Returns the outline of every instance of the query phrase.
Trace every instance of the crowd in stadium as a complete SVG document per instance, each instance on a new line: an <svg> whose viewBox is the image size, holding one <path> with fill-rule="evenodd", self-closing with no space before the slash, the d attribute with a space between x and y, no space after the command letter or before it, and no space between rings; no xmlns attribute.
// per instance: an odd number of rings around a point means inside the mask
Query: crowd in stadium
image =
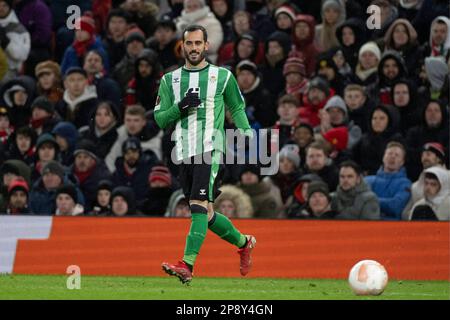
<svg viewBox="0 0 450 320"><path fill-rule="evenodd" d="M280 130L270 139L279 139L278 174L263 177L259 164L227 164L222 176L221 193L215 203L216 209L229 217L258 218L405 220L450 220L449 119L450 22L449 0L80 0L0 0L0 214L117 216L190 216L189 205L178 184L178 168L171 160L173 130L160 130L152 116L161 76L183 65L181 33L188 24L199 24L207 28L209 44L207 61L228 68L235 74L246 103L246 112L252 129L272 128ZM380 8L379 27L368 28L367 20L377 21L366 10L371 4ZM82 16L74 20L68 6L76 4ZM234 128L228 113L225 118L225 128ZM75 22L75 30L69 26L72 18Z"/></svg>

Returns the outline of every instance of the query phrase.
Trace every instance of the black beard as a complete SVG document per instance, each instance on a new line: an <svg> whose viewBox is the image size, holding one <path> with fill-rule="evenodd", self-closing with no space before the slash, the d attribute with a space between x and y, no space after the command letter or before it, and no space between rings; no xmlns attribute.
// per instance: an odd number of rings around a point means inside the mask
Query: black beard
<svg viewBox="0 0 450 320"><path fill-rule="evenodd" d="M128 161L126 161L127 166L134 169L137 165L138 161L133 162L131 163Z"/></svg>
<svg viewBox="0 0 450 320"><path fill-rule="evenodd" d="M199 53L200 59L196 61L192 61L189 57L189 54L185 51L184 50L184 54L187 60L191 65L196 66L200 64L205 58L205 51L203 51Z"/></svg>

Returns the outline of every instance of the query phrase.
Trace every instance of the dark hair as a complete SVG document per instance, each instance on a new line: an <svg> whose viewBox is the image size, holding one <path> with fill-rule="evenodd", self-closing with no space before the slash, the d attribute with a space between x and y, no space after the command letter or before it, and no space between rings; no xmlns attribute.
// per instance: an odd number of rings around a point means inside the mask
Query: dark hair
<svg viewBox="0 0 450 320"><path fill-rule="evenodd" d="M349 167L353 169L357 174L357 175L361 175L362 174L362 170L360 166L355 162L352 160L348 160L344 161L340 164L339 169L341 169L345 167Z"/></svg>
<svg viewBox="0 0 450 320"><path fill-rule="evenodd" d="M438 180L436 181L440 182L438 178L434 173L430 172L425 172L425 176L423 176L427 179Z"/></svg>
<svg viewBox="0 0 450 320"><path fill-rule="evenodd" d="M299 103L298 99L294 96L290 94L285 94L278 99L277 104L278 106L282 104L293 104L297 107L299 104Z"/></svg>
<svg viewBox="0 0 450 320"><path fill-rule="evenodd" d="M101 58L102 64L104 64L104 58L99 50L95 49L92 49L88 51L83 58L83 64L84 64L89 54L93 53L97 55Z"/></svg>
<svg viewBox="0 0 450 320"><path fill-rule="evenodd" d="M185 34L188 32L192 32L200 30L203 34L203 39L205 43L207 40L207 33L206 29L202 26L201 25L197 25L193 24L195 25L190 25L185 28L182 34L182 40L184 43L185 39Z"/></svg>

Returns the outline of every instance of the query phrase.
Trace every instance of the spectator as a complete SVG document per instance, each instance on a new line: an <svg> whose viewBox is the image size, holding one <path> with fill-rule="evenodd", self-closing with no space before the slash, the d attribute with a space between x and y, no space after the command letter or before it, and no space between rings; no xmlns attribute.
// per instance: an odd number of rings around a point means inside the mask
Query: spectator
<svg viewBox="0 0 450 320"><path fill-rule="evenodd" d="M286 212L287 212L287 218L294 219L302 218L303 216L304 210L306 210L308 195L308 187L311 182L316 181L322 181L318 175L314 174L305 174L300 177L293 185L293 193L291 203L288 208Z"/></svg>
<svg viewBox="0 0 450 320"><path fill-rule="evenodd" d="M139 213L136 210L136 204L134 194L132 189L128 187L122 186L118 186L113 189L111 196L110 202L111 210L110 215L119 217L124 216L135 215Z"/></svg>
<svg viewBox="0 0 450 320"><path fill-rule="evenodd" d="M443 58L438 56L439 57L429 57L425 58L426 83L425 94L432 99L441 99L445 96L440 97L446 88L445 86L446 82L448 87L448 81L449 67ZM420 91L423 91L422 87Z"/></svg>
<svg viewBox="0 0 450 320"><path fill-rule="evenodd" d="M35 99L31 105L31 113L30 126L34 129L38 136L44 133L49 133L61 119L55 111L54 105L44 96L40 96Z"/></svg>
<svg viewBox="0 0 450 320"><path fill-rule="evenodd" d="M174 19L180 16L183 9L183 4L184 0L168 0L167 3L169 5L170 9L166 14L167 15L172 19Z"/></svg>
<svg viewBox="0 0 450 320"><path fill-rule="evenodd" d="M294 134L294 141L299 147L299 153L300 159L303 159L303 161L300 161L300 170L304 170L305 168L306 150L309 145L314 141L314 132L312 127L308 124L304 123L300 123L295 129Z"/></svg>
<svg viewBox="0 0 450 320"><path fill-rule="evenodd" d="M269 91L264 86L256 65L252 62L248 60L243 60L236 66L236 76L238 84L246 103L246 113L249 121L252 125L256 122L262 127L266 128L271 126L275 123L276 115L275 109L273 106L273 99Z"/></svg>
<svg viewBox="0 0 450 320"><path fill-rule="evenodd" d="M237 186L250 197L254 211L254 218L277 218L282 216L282 201L279 189L272 184L269 180L261 180L260 169L257 165L243 165L240 173L239 182Z"/></svg>
<svg viewBox="0 0 450 320"><path fill-rule="evenodd" d="M25 75L33 76L37 64L43 61L50 59L50 48L52 33L52 15L48 6L41 0L19 0L15 2L15 10L21 24L26 28L30 35L31 45L31 49L25 66Z"/></svg>
<svg viewBox="0 0 450 320"><path fill-rule="evenodd" d="M420 159L423 146L429 142L435 142L439 143L448 150L449 146L449 116L447 108L443 102L434 100L430 100L425 107L422 114L422 123L419 125L409 129L406 135L406 143L408 155L407 165L409 176L414 180L417 178L420 172Z"/></svg>
<svg viewBox="0 0 450 320"><path fill-rule="evenodd" d="M280 31L284 32L289 35L293 34L292 33L294 23L296 16L296 12L294 8L288 4L284 3L286 4L284 4L280 6L274 11L273 18L275 22L277 30Z"/></svg>
<svg viewBox="0 0 450 320"><path fill-rule="evenodd" d="M34 99L35 87L35 83L33 79L27 76L19 76L4 83L0 90L1 94L0 95L4 104L11 109L9 111L10 117L10 121L13 126L17 128L28 125L31 115L31 104Z"/></svg>
<svg viewBox="0 0 450 320"><path fill-rule="evenodd" d="M106 70L109 70L109 64L107 54L99 37L96 36L95 31L95 22L92 17L85 15L75 21L79 28L75 30L75 40L71 46L66 49L61 64L61 70L64 75L70 68L77 67L81 67L81 64L88 52L92 50L97 50L102 56L104 65Z"/></svg>
<svg viewBox="0 0 450 320"><path fill-rule="evenodd" d="M356 84L366 87L374 83L378 80L378 67L381 57L381 53L379 48L375 42L366 42L360 49L358 55L358 62L356 66L354 74L350 78L350 82Z"/></svg>
<svg viewBox="0 0 450 320"><path fill-rule="evenodd" d="M130 16L130 24L135 23L144 33L146 38L147 38L153 35L155 30L157 21L156 18L159 9L157 5L153 2L144 0L125 0L123 4L119 7L126 11Z"/></svg>
<svg viewBox="0 0 450 320"><path fill-rule="evenodd" d="M56 189L56 210L55 215L60 216L72 216L83 215L84 209L82 205L77 202L77 191L74 185L65 185L61 186Z"/></svg>
<svg viewBox="0 0 450 320"><path fill-rule="evenodd" d="M415 203L408 218L411 220L429 220L450 221L450 192L449 175L447 170L437 167L432 167L425 170L424 183L424 198Z"/></svg>
<svg viewBox="0 0 450 320"><path fill-rule="evenodd" d="M411 196L411 181L407 178L404 166L406 151L403 145L398 142L390 142L386 147L383 159L383 164L375 175L365 177L366 183L370 186L372 191L377 195L380 205L381 219L386 220L400 220L402 212Z"/></svg>
<svg viewBox="0 0 450 320"><path fill-rule="evenodd" d="M63 98L64 90L62 83L60 67L57 63L50 60L41 62L36 65L35 72L35 76L37 80L37 93L46 97L49 101L55 105L58 102Z"/></svg>
<svg viewBox="0 0 450 320"><path fill-rule="evenodd" d="M331 208L331 198L329 192L328 187L326 183L321 181L312 181L308 186L308 197L306 209L302 210L301 214L298 218L309 219L334 219L338 213Z"/></svg>
<svg viewBox="0 0 450 320"><path fill-rule="evenodd" d="M214 203L214 210L221 213L230 219L239 218L253 218L253 210L251 201L250 197L237 187L233 185L222 185L220 188L220 195L216 199Z"/></svg>
<svg viewBox="0 0 450 320"><path fill-rule="evenodd" d="M80 133L81 137L94 142L96 151L99 158L104 159L111 149L117 138L117 127L120 120L120 116L116 106L112 102L103 101L98 104L94 112L94 117L92 118L88 127L81 128Z"/></svg>
<svg viewBox="0 0 450 320"><path fill-rule="evenodd" d="M152 165L151 170L148 176L148 187L144 187L143 189L148 189L143 200L140 203L139 209L143 214L151 216L162 216L166 213L171 195L174 191L174 185L171 173L167 167L162 165Z"/></svg>
<svg viewBox="0 0 450 320"><path fill-rule="evenodd" d="M111 212L110 200L112 192L114 186L112 182L108 180L100 180L97 187L96 198L92 206L92 210L89 215L104 216Z"/></svg>
<svg viewBox="0 0 450 320"><path fill-rule="evenodd" d="M345 58L345 61L347 61L353 71L354 71L358 62L358 54L361 47L366 41L367 36L365 22L357 17L353 17L346 20L339 25L336 30L336 37L339 42Z"/></svg>
<svg viewBox="0 0 450 320"><path fill-rule="evenodd" d="M319 50L314 43L315 35L315 21L314 16L302 14L298 14L296 18L293 31L293 39L294 47L291 54L303 58L305 65L306 71L308 78L312 76L316 65L315 57L319 54Z"/></svg>
<svg viewBox="0 0 450 320"><path fill-rule="evenodd" d="M209 7L205 4L205 0L184 0L184 8L176 22L178 35L181 39L182 33L187 26L193 24L197 24L205 27L208 32L208 40L209 44L208 46L207 57L212 63L216 63L218 56L218 52L223 40L223 31L220 23L211 11Z"/></svg>
<svg viewBox="0 0 450 320"><path fill-rule="evenodd" d="M431 25L430 30L431 30L429 40L424 46L423 52L425 57L432 56L432 57L441 56L448 60L450 53L450 19L445 16L437 16L433 21Z"/></svg>
<svg viewBox="0 0 450 320"><path fill-rule="evenodd" d="M382 162L384 151L388 142L402 140L401 136L398 132L398 121L394 115L396 110L382 106L378 106L371 111L370 120L370 127L368 132L364 133L360 141L352 150L352 159L361 166L364 175L375 175Z"/></svg>
<svg viewBox="0 0 450 320"><path fill-rule="evenodd" d="M248 60L256 64L260 64L262 48L260 44L258 35L254 31L250 30L240 35L235 41L235 42L228 45L222 49L222 55L230 57L225 61L220 61L220 64L232 70L234 70L241 61Z"/></svg>
<svg viewBox="0 0 450 320"><path fill-rule="evenodd" d="M339 174L338 169L329 156L327 152L327 147L321 142L315 142L311 143L307 149L306 158L306 169L304 174L310 173L314 173L318 175L328 186L328 188L331 192L335 191L338 184Z"/></svg>
<svg viewBox="0 0 450 320"><path fill-rule="evenodd" d="M377 5L380 9L380 27L371 31L371 40L376 41L380 41L386 33L389 28L394 21L398 18L398 10L396 5L388 0L374 0L370 2L370 5Z"/></svg>
<svg viewBox="0 0 450 320"><path fill-rule="evenodd" d="M125 40L127 31L129 26L129 22L131 18L126 10L120 9L113 9L109 12L106 23L106 35L103 40L103 46L108 55L111 66L114 66L120 62L126 53L126 44Z"/></svg>
<svg viewBox="0 0 450 320"><path fill-rule="evenodd" d="M270 15L270 10L268 7L266 0L245 0L245 10L251 15L252 19L252 30L255 30L261 38L266 38L272 33L276 30L275 26L272 21Z"/></svg>
<svg viewBox="0 0 450 320"><path fill-rule="evenodd" d="M178 191L173 192L169 200L169 202L166 213L165 212L165 217L171 217L190 218L191 216L190 208L189 203L186 199L182 190L182 189L176 190Z"/></svg>
<svg viewBox="0 0 450 320"><path fill-rule="evenodd" d="M57 161L49 161L44 167L42 171L42 176L33 185L30 195L30 208L33 213L39 215L54 215L56 211L56 191L60 186L69 185L74 185L74 184L65 173L64 168ZM84 197L80 190L76 188L78 202L84 205Z"/></svg>
<svg viewBox="0 0 450 320"><path fill-rule="evenodd" d="M74 67L67 70L64 81L65 90L63 100L56 105L56 109L63 119L66 121L72 122L77 128L81 128L83 126L88 125L93 115L93 111L98 102L96 89L94 85L89 85L86 71L79 67Z"/></svg>
<svg viewBox="0 0 450 320"><path fill-rule="evenodd" d="M322 51L326 51L333 47L338 46L338 40L336 36L336 30L337 26L341 24L345 20L346 16L345 7L341 1L337 0L326 0L322 2L321 15L322 19L322 23L315 27L315 43L318 48Z"/></svg>
<svg viewBox="0 0 450 320"><path fill-rule="evenodd" d="M8 71L3 79L4 81L12 79L19 74L23 64L27 59L30 53L31 43L30 35L24 26L19 21L12 7L13 0L0 0L0 45L7 57L8 65Z"/></svg>
<svg viewBox="0 0 450 320"><path fill-rule="evenodd" d="M137 58L141 55L145 47L145 37L143 32L138 28L132 28L127 32L125 40L126 44L126 54L119 63L115 65L112 76L119 84L122 91L122 95L124 95L126 91L127 85L134 75L135 69L135 62Z"/></svg>
<svg viewBox="0 0 450 320"><path fill-rule="evenodd" d="M0 169L0 178L1 176L0 185L0 212L5 212L7 204L8 194L8 188L13 180L20 177L24 178L28 185L30 184L30 179L31 171L29 167L22 161L18 160L6 160L2 165Z"/></svg>
<svg viewBox="0 0 450 320"><path fill-rule="evenodd" d="M309 124L314 127L320 124L319 111L325 106L327 102L335 93L334 89L330 88L327 80L319 76L315 76L309 83L307 94L305 95L300 107L299 112L300 117L301 121Z"/></svg>
<svg viewBox="0 0 450 320"><path fill-rule="evenodd" d="M291 40L289 36L283 32L279 31L276 31L269 36L265 42L265 60L260 69L262 75L263 85L269 90L273 97L277 97L285 87L285 79L283 75L283 68L286 60L291 49Z"/></svg>
<svg viewBox="0 0 450 320"><path fill-rule="evenodd" d="M286 93L294 96L298 99L299 103L304 100L304 95L306 95L308 89L309 83L306 77L306 71L304 63L302 59L296 57L292 57L287 59L283 67L283 75L285 78L286 85L285 90Z"/></svg>
<svg viewBox="0 0 450 320"><path fill-rule="evenodd" d="M113 176L113 181L116 186L127 186L133 189L133 190L137 202L144 201L149 188L148 183L148 178L152 168L155 164L155 157L143 152L139 138L131 136L125 140L122 145L122 156L117 158L115 162L115 170ZM164 212L165 208L161 211Z"/></svg>
<svg viewBox="0 0 450 320"><path fill-rule="evenodd" d="M7 207L5 213L8 215L27 215L32 214L28 205L29 187L26 181L21 177L19 177L12 180L8 188L8 202Z"/></svg>
<svg viewBox="0 0 450 320"><path fill-rule="evenodd" d="M374 106L372 102L368 97L363 87L359 85L355 84L350 84L345 87L344 94L344 99L347 107L349 120L355 122L353 123L361 129L362 133L366 133L369 129L369 116L373 110Z"/></svg>
<svg viewBox="0 0 450 320"><path fill-rule="evenodd" d="M347 149L349 138L349 132L347 127L343 126L338 127L329 129L328 131L322 132L316 141L323 140L326 147L327 148L330 160L332 160L334 164L338 165L342 162L350 158L350 153Z"/></svg>
<svg viewBox="0 0 450 320"><path fill-rule="evenodd" d="M8 141L10 136L12 135L14 131L14 127L12 125L10 121L10 118L8 110L6 107L0 107L0 144L6 145Z"/></svg>
<svg viewBox="0 0 450 320"><path fill-rule="evenodd" d="M156 103L156 98L159 86L160 79L162 75L162 67L158 61L157 53L150 49L144 49L140 56L135 60L135 67L134 76L128 84L126 99L126 106L138 104L142 105L147 110L153 110Z"/></svg>
<svg viewBox="0 0 450 320"><path fill-rule="evenodd" d="M147 40L147 44L149 48L153 50L158 54L158 58L164 70L164 72L168 72L176 69L181 65L181 53L179 49L180 47L179 45L180 43L177 37L176 30L176 26L172 19L169 16L165 15L159 19L154 35L154 36Z"/></svg>
<svg viewBox="0 0 450 320"><path fill-rule="evenodd" d="M238 10L233 14L232 23L232 31L231 38L228 40L225 38L223 43L226 44L232 42L233 42L240 36L244 33L250 31L251 29L252 18L249 12L242 10Z"/></svg>
<svg viewBox="0 0 450 320"><path fill-rule="evenodd" d="M101 180L107 179L111 180L111 176L103 161L96 156L95 144L89 140L80 140L77 144L74 151L74 163L70 170L79 182L79 187L84 196L85 202L85 208L87 212L91 210L96 197L97 183Z"/></svg>
<svg viewBox="0 0 450 320"><path fill-rule="evenodd" d="M448 1L444 0L424 0L412 23L415 28L418 32L419 36L419 41L422 43L429 40L430 28L434 19L439 16L444 16L448 17L449 7Z"/></svg>
<svg viewBox="0 0 450 320"><path fill-rule="evenodd" d="M370 189L362 177L362 171L358 164L350 160L341 163L339 173L339 185L335 193L331 193L332 201L331 207L338 212L336 219L363 220L380 220L380 209L377 197Z"/></svg>
<svg viewBox="0 0 450 320"><path fill-rule="evenodd" d="M316 68L316 75L324 77L328 81L330 86L337 94L342 96L345 87L348 81L346 77L345 77L340 73L339 68L335 62L334 58L335 48L334 48L329 51L321 54L316 59L317 63ZM331 1L336 1L334 0L328 0Z"/></svg>
<svg viewBox="0 0 450 320"><path fill-rule="evenodd" d="M34 163L35 151L35 146L37 138L36 132L28 126L24 126L16 130L11 137L11 141L9 145L9 148L7 156L8 159L14 159L23 161L26 165L30 166Z"/></svg>
<svg viewBox="0 0 450 320"><path fill-rule="evenodd" d="M426 170L432 167L437 167L447 169L445 164L446 160L446 156L444 148L440 143L434 142L429 142L424 145L422 149L421 158L421 166L423 169L418 178L412 185L411 192L411 197L403 212L402 217L403 220L407 220L411 212L412 206L418 201L424 197L424 180L425 170Z"/></svg>
<svg viewBox="0 0 450 320"><path fill-rule="evenodd" d="M122 97L121 97L119 84L114 80L108 76L106 71L104 67L103 57L100 52L95 50L91 50L85 55L83 69L86 71L89 85L95 86L97 94L98 100L106 100L111 101L117 105L122 105Z"/></svg>
<svg viewBox="0 0 450 320"><path fill-rule="evenodd" d="M161 139L163 134L162 132L153 121L148 121L145 114L145 110L142 106L136 105L127 108L125 112L124 123L122 126L117 129L118 137L112 147L105 159L106 165L112 174L115 170L115 160L122 155L122 145L126 139L133 136L139 138L143 152L151 154L161 160Z"/></svg>
<svg viewBox="0 0 450 320"><path fill-rule="evenodd" d="M32 183L36 182L41 176L41 172L44 167L51 161L59 161L59 146L54 137L51 133L44 133L38 137L36 145L36 153L35 151L36 156L35 161L32 167L32 171L31 178Z"/></svg>
<svg viewBox="0 0 450 320"><path fill-rule="evenodd" d="M391 95L391 99L393 106L397 107L400 115L400 129L403 136L405 136L408 129L420 124L420 119L422 112L422 108L420 99L417 93L417 89L413 82L408 79L404 78L396 81L392 87Z"/></svg>
<svg viewBox="0 0 450 320"><path fill-rule="evenodd" d="M300 124L300 119L298 116L298 100L294 96L290 95L284 95L278 99L277 108L277 112L279 119L271 129L279 130L270 132L271 136L271 141L276 141L279 143L279 147L282 148L284 145L293 140L295 128ZM270 149L273 150L273 147Z"/></svg>
<svg viewBox="0 0 450 320"><path fill-rule="evenodd" d="M59 147L60 152L61 164L64 166L69 167L73 164L74 160L74 152L77 141L79 137L79 133L75 126L71 122L67 122L61 121L53 128L52 132Z"/></svg>
<svg viewBox="0 0 450 320"><path fill-rule="evenodd" d="M234 11L234 1L218 0L208 0L207 3L214 14L221 24L222 29L224 34L224 43L230 41L232 37L232 18Z"/></svg>

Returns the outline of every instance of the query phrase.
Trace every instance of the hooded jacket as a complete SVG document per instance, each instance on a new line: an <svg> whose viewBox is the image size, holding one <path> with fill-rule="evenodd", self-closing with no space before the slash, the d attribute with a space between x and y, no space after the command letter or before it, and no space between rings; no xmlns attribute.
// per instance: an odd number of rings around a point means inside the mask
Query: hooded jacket
<svg viewBox="0 0 450 320"><path fill-rule="evenodd" d="M297 38L294 31L292 35L292 41L294 45L293 52L294 55L300 55L303 57L307 74L309 78L313 73L315 69L316 61L316 57L320 50L315 46L314 42L315 34L315 22L314 17L309 15L299 14L297 16L293 26L293 30L295 30L296 25L301 22L305 22L309 27L310 33L308 39L301 40Z"/></svg>
<svg viewBox="0 0 450 320"><path fill-rule="evenodd" d="M377 196L372 192L366 182L361 177L361 183L349 190L343 190L340 185L337 187L337 191L331 194L332 199L331 206L332 209L338 212L336 219L363 220L380 220L380 209Z"/></svg>
<svg viewBox="0 0 450 320"><path fill-rule="evenodd" d="M52 134L59 136L63 138L67 141L68 145L68 150L60 152L61 160L62 165L66 166L70 166L74 160L74 156L73 154L75 147L77 141L79 136L79 133L75 126L70 122L60 122L52 129Z"/></svg>
<svg viewBox="0 0 450 320"><path fill-rule="evenodd" d="M239 182L238 187L243 191L250 197L254 211L254 218L277 218L282 212L282 202L280 192L278 188L269 180L264 179L256 184L250 185L243 185Z"/></svg>
<svg viewBox="0 0 450 320"><path fill-rule="evenodd" d="M448 64L444 61L443 57L437 56L439 57L427 57L425 60L425 69L428 79L430 86L430 94L432 99L436 99L440 98L446 78L449 79L449 69Z"/></svg>
<svg viewBox="0 0 450 320"><path fill-rule="evenodd" d="M336 37L336 30L337 26L343 22L346 18L346 14L345 5L343 5L344 1L334 0L323 0L322 3L321 13L322 23L315 27L315 43L322 51L326 51L335 46L338 45L338 41ZM336 24L330 25L325 21L324 14L325 10L331 7L333 7L339 11L339 15L337 18Z"/></svg>
<svg viewBox="0 0 450 320"><path fill-rule="evenodd" d="M411 196L411 181L407 178L405 169L403 166L399 171L391 173L384 171L383 167L380 168L375 175L365 177L366 182L377 196L380 204L381 218L383 220L401 220L401 215Z"/></svg>
<svg viewBox="0 0 450 320"><path fill-rule="evenodd" d="M367 41L366 27L364 21L358 18L352 17L339 25L336 30L336 36L341 46L345 59L352 69L355 70L358 60L358 56L360 47ZM342 34L345 27L349 27L353 32L355 38L355 42L349 46L344 46Z"/></svg>
<svg viewBox="0 0 450 320"><path fill-rule="evenodd" d="M440 189L438 193L434 196L429 198L425 197L415 203L413 207L407 216L407 220L411 220L414 214L414 210L421 205L426 205L430 207L440 222L441 221L450 221L450 177L447 170L437 167L432 167L425 170L425 173L430 173L434 174L438 178L440 185Z"/></svg>
<svg viewBox="0 0 450 320"><path fill-rule="evenodd" d="M215 199L214 205L214 209L219 212L222 201L228 200L234 203L235 208L236 218L253 218L253 209L251 200L249 196L236 186L232 185L224 185L220 187L221 194Z"/></svg>
<svg viewBox="0 0 450 320"><path fill-rule="evenodd" d="M117 196L122 196L127 203L128 205L128 210L125 216L138 214L136 207L135 195L134 194L133 189L123 186L119 186L115 188L114 188L111 194L110 201L111 210L113 209L112 208L113 199ZM111 211L112 216L116 215Z"/></svg>

